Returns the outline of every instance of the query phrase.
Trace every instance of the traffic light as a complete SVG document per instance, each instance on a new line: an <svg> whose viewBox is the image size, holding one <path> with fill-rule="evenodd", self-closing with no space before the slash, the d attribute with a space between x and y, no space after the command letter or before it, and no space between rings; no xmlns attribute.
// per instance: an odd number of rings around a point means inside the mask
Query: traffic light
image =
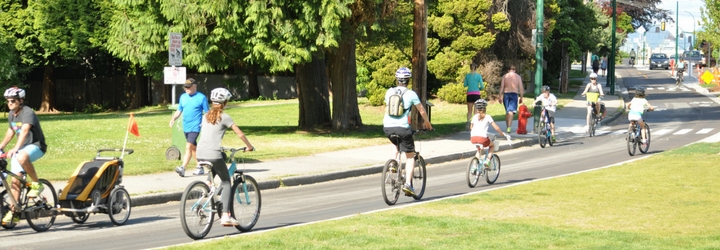
<svg viewBox="0 0 720 250"><path fill-rule="evenodd" d="M661 25L661 30L664 31L665 31L665 22L662 22Z"/></svg>

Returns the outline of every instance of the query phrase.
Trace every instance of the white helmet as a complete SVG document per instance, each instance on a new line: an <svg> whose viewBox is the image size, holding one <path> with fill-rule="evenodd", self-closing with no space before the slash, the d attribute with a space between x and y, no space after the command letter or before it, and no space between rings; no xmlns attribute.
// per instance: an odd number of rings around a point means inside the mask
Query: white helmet
<svg viewBox="0 0 720 250"><path fill-rule="evenodd" d="M4 93L4 97L7 98L11 98L24 99L25 97L25 91L22 89L15 86L8 88Z"/></svg>
<svg viewBox="0 0 720 250"><path fill-rule="evenodd" d="M397 81L402 84L407 84L412 75L411 74L411 70L406 67L401 67L396 71L395 76Z"/></svg>
<svg viewBox="0 0 720 250"><path fill-rule="evenodd" d="M210 99L213 103L217 103L220 104L225 102L229 100L232 96L232 94L227 89L223 88L216 88L211 91L210 98Z"/></svg>
<svg viewBox="0 0 720 250"><path fill-rule="evenodd" d="M596 78L599 76L595 73L591 73L589 76L589 78Z"/></svg>

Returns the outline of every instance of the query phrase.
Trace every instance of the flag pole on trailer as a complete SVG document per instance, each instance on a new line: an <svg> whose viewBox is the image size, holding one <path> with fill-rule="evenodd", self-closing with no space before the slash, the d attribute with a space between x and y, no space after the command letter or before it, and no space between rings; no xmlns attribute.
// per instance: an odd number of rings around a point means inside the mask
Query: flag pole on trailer
<svg viewBox="0 0 720 250"><path fill-rule="evenodd" d="M130 114L130 119L128 123L128 125L126 129L126 134L124 140L122 151L120 158L121 159L123 158L125 151L127 141L130 129L130 126L132 126L133 117L133 113Z"/></svg>

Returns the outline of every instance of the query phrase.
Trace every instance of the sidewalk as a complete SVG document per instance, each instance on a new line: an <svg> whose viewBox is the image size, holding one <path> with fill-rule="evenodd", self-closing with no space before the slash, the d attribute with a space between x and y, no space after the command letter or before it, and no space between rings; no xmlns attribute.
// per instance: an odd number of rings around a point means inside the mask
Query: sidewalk
<svg viewBox="0 0 720 250"><path fill-rule="evenodd" d="M257 180L262 190L278 188L282 186L294 186L380 173L384 163L392 156L393 147L389 144L316 154L315 155L244 164L238 163L238 169L243 169ZM193 169L188 169L184 178L179 177L174 171L170 170L166 173L149 175L123 177L123 185L131 195L133 206L156 204L179 200L184 189L191 181L204 180L206 176L192 176ZM415 142L428 165L473 157L475 150L469 142L469 132L465 131L441 138ZM575 134L585 134L586 100L580 96L581 88L572 102L556 112L556 132L558 140L571 137ZM500 143L500 151L526 146L531 146L537 143L537 135L532 133L533 122L531 117L527 127L529 134L521 135L516 134L517 119L513 122L512 145L503 138L497 138L496 143ZM606 95L604 100L608 114L604 122L608 122L620 116L623 110L619 110L623 105L622 97ZM56 190L65 188L67 182L52 182ZM501 121L496 123L505 131L506 127L505 122ZM627 93L622 87L616 93ZM619 86L622 86L622 80L618 77ZM605 86L604 90L608 93L609 89ZM583 82L589 82L588 78Z"/></svg>

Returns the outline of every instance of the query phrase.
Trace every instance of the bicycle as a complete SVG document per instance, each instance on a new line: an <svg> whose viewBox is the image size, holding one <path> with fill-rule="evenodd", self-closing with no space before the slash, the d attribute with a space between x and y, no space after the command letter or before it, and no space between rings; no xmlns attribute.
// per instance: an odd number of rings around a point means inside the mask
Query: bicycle
<svg viewBox="0 0 720 250"><path fill-rule="evenodd" d="M486 182L489 184L494 184L499 177L501 166L500 158L497 154L499 148L499 144L495 144L494 150L496 153L493 154L491 159L488 160L489 147L486 147L481 144L474 144L476 148L483 152L483 158L482 162L476 155L472 158L468 166L468 170L466 174L467 183L470 188L474 188L479 181L479 177L485 176ZM495 141L495 134L488 134L491 141ZM480 168L481 164L485 167ZM507 141L511 143L510 139ZM489 161L487 165L484 164Z"/></svg>
<svg viewBox="0 0 720 250"><path fill-rule="evenodd" d="M537 107L542 107L540 122L536 125L536 131L538 131L538 140L542 149L548 144L549 146L553 146L554 141L552 139L553 133L552 135L552 130L550 126L549 119L547 111L543 105L534 105Z"/></svg>
<svg viewBox="0 0 720 250"><path fill-rule="evenodd" d="M215 214L221 215L223 213L222 208L222 202L220 196L223 191L222 186L214 181L214 176L211 163L206 161L200 161L200 166L211 169L208 173L209 184L203 181L195 181L189 184L182 194L180 211L181 223L184 231L191 239L203 239L209 232L215 220ZM230 201L231 206L230 213L240 224L234 227L243 232L246 232L252 229L259 219L261 208L261 194L257 181L252 177L243 173L243 170L236 169L236 162L235 153L245 151L246 147L238 148L228 148L224 147L221 149L226 162L231 163L228 170L231 177L233 194ZM226 157L226 152L230 152L230 155Z"/></svg>
<svg viewBox="0 0 720 250"><path fill-rule="evenodd" d="M389 159L384 165L382 172L381 186L384 200L388 205L394 205L399 198L400 193L405 182L405 164L400 164L402 152L400 152L399 143L395 143L396 151L398 153L394 159ZM413 172L413 178L410 182L414 188L416 194L412 196L415 200L420 200L424 193L426 186L426 164L419 152L415 151L414 154L414 158L415 164ZM391 135L390 138L393 142L397 142L401 138L397 135ZM413 131L413 136L417 131ZM420 185L415 186L416 183Z"/></svg>
<svg viewBox="0 0 720 250"><path fill-rule="evenodd" d="M676 86L678 86L682 84L684 80L684 76L683 71L679 71L677 72L676 81Z"/></svg>
<svg viewBox="0 0 720 250"><path fill-rule="evenodd" d="M2 204L0 207L0 213L3 217L9 211L13 211L13 218L9 223L1 224L4 229L11 229L15 227L20 219L26 219L31 228L38 232L43 232L48 230L53 224L58 213L55 207L58 203L58 199L54 189L50 182L44 179L39 179L39 181L44 187L43 191L35 198L26 197L30 189L30 183L26 178L27 174L23 171L21 176L12 173L8 168L8 164L5 153L0 154L0 177L7 176L20 180L21 187L19 198L17 201L10 192L11 183L7 182L9 178L2 178L2 186L6 187L0 194L2 198Z"/></svg>
<svg viewBox="0 0 720 250"><path fill-rule="evenodd" d="M590 102L590 104L592 108L590 120L588 122L588 133L590 137L592 137L596 135L596 130L599 125L597 125L601 123L602 118L599 114L596 107L597 105L602 99L600 96L597 101L598 102Z"/></svg>
<svg viewBox="0 0 720 250"><path fill-rule="evenodd" d="M651 139L651 135L650 131L649 126L645 118L645 114L643 112L644 128L643 128L646 132L646 143L644 144L641 142L642 138L642 129L638 129L637 121L632 120L626 136L627 146L628 152L630 156L634 156L637 148L642 154L647 153L649 149ZM646 109L645 112L649 112L652 110Z"/></svg>

